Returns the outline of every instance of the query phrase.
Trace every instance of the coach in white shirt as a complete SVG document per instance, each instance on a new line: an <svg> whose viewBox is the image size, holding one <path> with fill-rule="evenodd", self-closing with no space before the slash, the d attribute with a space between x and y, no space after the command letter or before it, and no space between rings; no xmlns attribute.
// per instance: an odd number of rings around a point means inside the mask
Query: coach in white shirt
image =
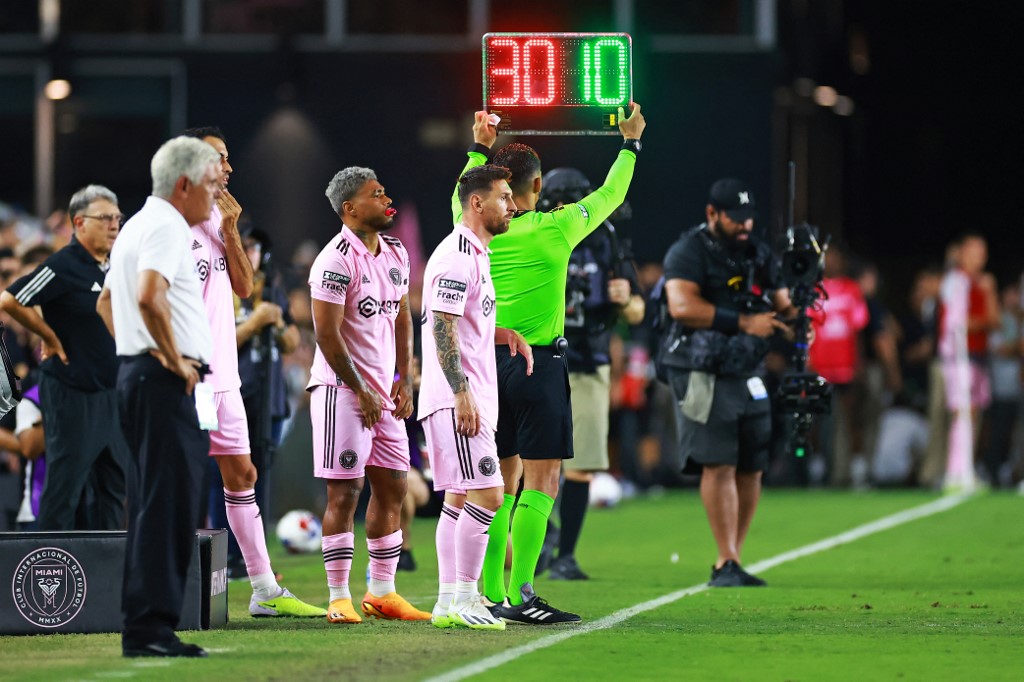
<svg viewBox="0 0 1024 682"><path fill-rule="evenodd" d="M190 250L190 226L207 219L219 190L218 153L198 139L178 137L162 145L150 163L154 190L143 208L124 225L111 256L111 265L97 308L114 337L121 362L117 382L122 422L132 457L128 478L128 531L122 600L124 623L122 646L125 657L150 656L203 657L206 653L201 647L181 642L174 632L180 616L187 573L194 544L195 525L209 446L209 434L200 428L193 391L212 352L212 339Z"/></svg>

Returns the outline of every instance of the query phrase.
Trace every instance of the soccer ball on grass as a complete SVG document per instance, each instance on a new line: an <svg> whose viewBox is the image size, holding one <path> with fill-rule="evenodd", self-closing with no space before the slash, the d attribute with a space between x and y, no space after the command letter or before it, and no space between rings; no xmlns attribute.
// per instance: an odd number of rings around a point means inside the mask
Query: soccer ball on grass
<svg viewBox="0 0 1024 682"><path fill-rule="evenodd" d="M596 472L590 485L589 496L589 506L607 508L616 506L621 500L623 496L622 486L616 478L607 472Z"/></svg>
<svg viewBox="0 0 1024 682"><path fill-rule="evenodd" d="M307 553L320 551L322 534L321 522L315 515L306 510L293 510L285 514L277 524L276 533L279 540L289 553Z"/></svg>

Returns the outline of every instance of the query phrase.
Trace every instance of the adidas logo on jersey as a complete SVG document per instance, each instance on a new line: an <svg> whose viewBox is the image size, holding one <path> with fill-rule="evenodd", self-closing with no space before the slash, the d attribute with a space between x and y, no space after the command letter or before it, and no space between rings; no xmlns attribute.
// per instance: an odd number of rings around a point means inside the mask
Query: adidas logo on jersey
<svg viewBox="0 0 1024 682"><path fill-rule="evenodd" d="M202 248L202 244L197 241L199 240L194 240L191 249L194 250Z"/></svg>
<svg viewBox="0 0 1024 682"><path fill-rule="evenodd" d="M361 278L361 283L364 284L370 284L370 281L368 277L364 274L363 274Z"/></svg>

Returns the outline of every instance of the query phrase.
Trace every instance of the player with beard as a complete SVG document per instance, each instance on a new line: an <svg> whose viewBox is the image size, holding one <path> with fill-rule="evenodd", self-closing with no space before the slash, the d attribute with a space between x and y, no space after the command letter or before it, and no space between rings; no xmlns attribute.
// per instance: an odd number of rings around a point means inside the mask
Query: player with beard
<svg viewBox="0 0 1024 682"><path fill-rule="evenodd" d="M404 420L412 414L412 322L408 300L410 265L408 254L399 239L382 234L393 226L396 211L375 173L369 168L351 167L339 171L327 186L326 195L343 224L340 233L327 244L315 260L309 276L317 348L308 385L314 445L314 475L327 481L328 504L323 519L322 549L330 596L327 620L333 623L357 623L362 620L353 607L348 584L354 550L354 513L366 477L370 480L371 491L366 516L366 530L369 558L368 590L361 603L364 615L397 620L430 620L430 614L415 608L395 591L394 577L402 545L399 514L406 494L410 454Z"/></svg>
<svg viewBox="0 0 1024 682"><path fill-rule="evenodd" d="M495 352L495 289L491 277L488 245L495 236L506 233L516 209L508 182L512 173L500 166L481 166L470 169L460 178L457 192L463 218L435 250L426 266L423 327L433 332L423 335L423 367L418 418L423 424L428 450L431 454L435 490L445 491L445 499L436 533L440 593L431 617L436 627L462 626L482 630L505 630L505 622L488 611L477 586L488 542L488 529L503 501L504 487L495 440L498 412L497 375ZM532 374L532 350L519 333L504 329L499 340L509 346L511 357L522 351L527 361L526 374Z"/></svg>
<svg viewBox="0 0 1024 682"><path fill-rule="evenodd" d="M241 551L253 591L249 607L250 614L255 617L323 617L325 609L305 603L278 584L270 563L261 511L257 503L255 487L258 474L252 460L247 417L241 393L241 383L238 366L233 292L242 298L250 297L253 287L253 272L238 230L238 221L242 208L227 189L232 169L224 135L216 126L186 129L185 136L199 139L211 146L219 156L219 193L208 220L191 227L191 253L195 263L206 313L214 339L211 371L202 382L212 388L217 414L217 429L210 432L210 455L215 458L222 478L225 507L228 523Z"/></svg>
<svg viewBox="0 0 1024 682"><path fill-rule="evenodd" d="M739 180L725 179L713 183L705 210L707 222L685 232L669 250L664 261L665 285L669 313L674 323L664 359L675 400L685 472L701 475L701 496L718 550L709 585L719 587L766 585L764 581L740 568L740 552L759 500L762 474L768 463L771 434L770 401L760 374L771 336L778 332L791 336L789 327L780 319L796 317L786 289L780 288L771 250L752 236L755 203L751 191Z"/></svg>

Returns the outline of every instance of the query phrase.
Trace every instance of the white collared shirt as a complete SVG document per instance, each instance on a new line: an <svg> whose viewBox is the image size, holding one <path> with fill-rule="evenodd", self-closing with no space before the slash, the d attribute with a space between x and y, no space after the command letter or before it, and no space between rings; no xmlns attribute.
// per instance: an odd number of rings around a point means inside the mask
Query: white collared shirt
<svg viewBox="0 0 1024 682"><path fill-rule="evenodd" d="M123 226L110 256L111 267L106 277L106 285L111 291L113 317L117 354L123 356L137 355L157 349L157 344L145 325L138 304L138 274L146 270L157 271L168 283L167 297L171 311L171 326L179 352L184 356L207 362L212 358L212 336L201 294L200 282L190 250L192 240L189 226L181 214L166 200L150 195L143 208Z"/></svg>

